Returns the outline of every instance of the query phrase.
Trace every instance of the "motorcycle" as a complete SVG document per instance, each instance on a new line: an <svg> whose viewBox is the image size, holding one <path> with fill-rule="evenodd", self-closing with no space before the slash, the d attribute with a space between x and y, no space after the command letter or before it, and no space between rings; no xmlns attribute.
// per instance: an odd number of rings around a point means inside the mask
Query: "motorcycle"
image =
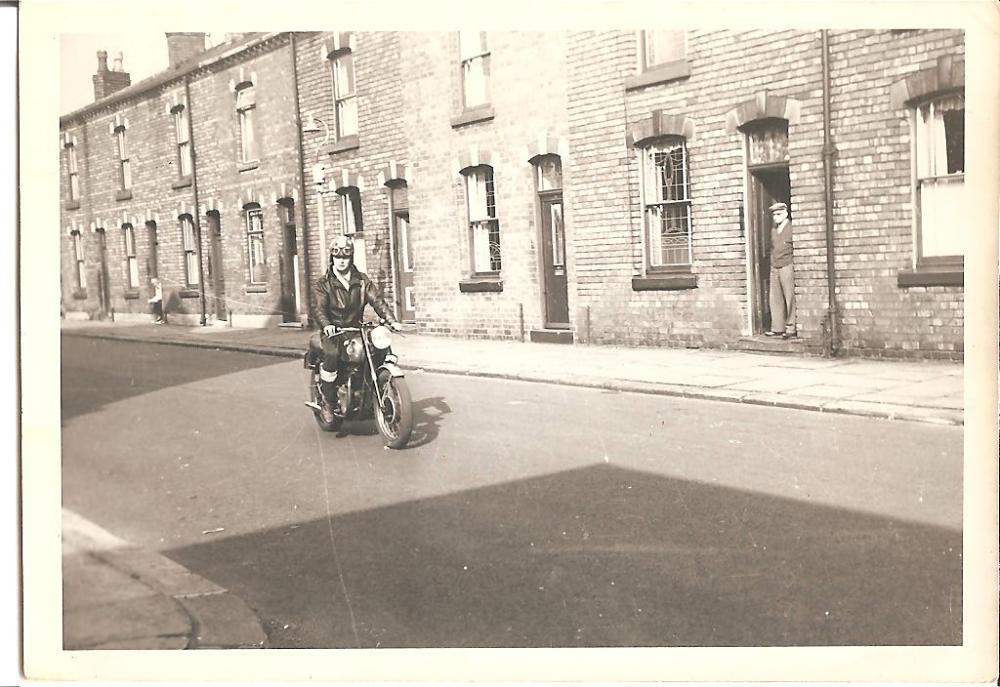
<svg viewBox="0 0 1000 687"><path fill-rule="evenodd" d="M342 348L342 365L347 367L340 377L346 379L337 389L337 399L327 399L322 392L320 370L323 355L321 337L326 336L322 332L310 340L310 348L304 355L304 366L308 371L309 400L304 404L312 409L317 423L323 431L337 431L345 420L364 420L373 417L386 446L393 449L400 449L406 446L413 428L413 416L411 396L396 356L391 350L391 329L383 324L364 321L360 327L338 328L331 338L347 337Z"/></svg>

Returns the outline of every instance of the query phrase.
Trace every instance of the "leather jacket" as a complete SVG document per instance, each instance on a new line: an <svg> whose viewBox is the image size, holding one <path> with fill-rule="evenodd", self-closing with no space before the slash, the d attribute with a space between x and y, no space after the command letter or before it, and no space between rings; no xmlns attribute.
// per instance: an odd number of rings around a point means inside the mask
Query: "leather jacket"
<svg viewBox="0 0 1000 687"><path fill-rule="evenodd" d="M345 290L340 280L329 271L314 284L314 294L317 307L316 320L321 329L329 325L341 327L358 327L362 321L365 305L371 305L378 315L388 322L394 322L395 318L390 307L383 298L380 290L369 278L366 274L360 271L352 263L349 281L350 290Z"/></svg>

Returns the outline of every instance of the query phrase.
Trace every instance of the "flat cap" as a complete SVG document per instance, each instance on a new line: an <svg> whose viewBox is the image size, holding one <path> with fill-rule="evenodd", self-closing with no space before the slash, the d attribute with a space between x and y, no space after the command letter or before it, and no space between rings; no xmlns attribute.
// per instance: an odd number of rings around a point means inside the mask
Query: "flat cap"
<svg viewBox="0 0 1000 687"><path fill-rule="evenodd" d="M787 205L783 202L776 202L771 205L768 209L772 212L780 210L787 210Z"/></svg>

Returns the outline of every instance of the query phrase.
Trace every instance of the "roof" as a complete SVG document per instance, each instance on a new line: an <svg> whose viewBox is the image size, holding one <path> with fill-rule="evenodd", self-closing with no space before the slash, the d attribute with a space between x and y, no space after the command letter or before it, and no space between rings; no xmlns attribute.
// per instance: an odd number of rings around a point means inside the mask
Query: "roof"
<svg viewBox="0 0 1000 687"><path fill-rule="evenodd" d="M60 126L93 111L101 109L136 96L179 78L264 42L281 34L277 32L254 32L243 35L240 39L223 43L206 50L179 64L168 68L74 111L60 116Z"/></svg>

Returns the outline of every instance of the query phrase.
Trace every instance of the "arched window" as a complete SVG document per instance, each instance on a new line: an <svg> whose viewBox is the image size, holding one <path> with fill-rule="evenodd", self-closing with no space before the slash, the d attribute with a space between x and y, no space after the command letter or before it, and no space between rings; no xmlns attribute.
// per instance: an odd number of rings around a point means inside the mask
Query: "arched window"
<svg viewBox="0 0 1000 687"><path fill-rule="evenodd" d="M70 196L69 201L79 201L80 197L79 175L78 168L78 157L75 136L64 145L67 156L67 164L69 188Z"/></svg>
<svg viewBox="0 0 1000 687"><path fill-rule="evenodd" d="M85 257L82 235L79 230L72 230L71 235L74 266L75 287L79 290L83 290L87 288Z"/></svg>
<svg viewBox="0 0 1000 687"><path fill-rule="evenodd" d="M349 46L329 54L328 58L330 62L333 84L336 126L336 134L338 140L358 134L358 120L353 53Z"/></svg>
<svg viewBox="0 0 1000 687"><path fill-rule="evenodd" d="M683 137L669 136L650 141L641 149L642 163L642 185L648 267L652 269L689 269L692 261L691 201L689 193L688 164L686 142Z"/></svg>
<svg viewBox="0 0 1000 687"><path fill-rule="evenodd" d="M182 247L184 258L185 283L188 288L197 288L200 284L199 257L198 242L192 216L188 213L179 217L182 239Z"/></svg>
<svg viewBox="0 0 1000 687"><path fill-rule="evenodd" d="M130 289L137 289L139 285L139 275L134 228L132 224L127 223L122 225L124 246L126 286Z"/></svg>
<svg viewBox="0 0 1000 687"><path fill-rule="evenodd" d="M466 185L470 243L472 258L472 271L477 274L495 274L501 271L501 250L500 227L497 215L494 171L491 166L483 165L463 170Z"/></svg>
<svg viewBox="0 0 1000 687"><path fill-rule="evenodd" d="M918 265L958 263L964 251L964 237L961 229L962 223L956 220L966 209L964 203L964 185L965 101L963 93L951 93L917 104L914 109L915 127L914 141L916 162L914 183L918 206Z"/></svg>
<svg viewBox="0 0 1000 687"><path fill-rule="evenodd" d="M181 178L186 177L190 175L192 165L189 132L189 123L187 110L183 104L179 104L171 109L171 113L173 117L177 151L178 173Z"/></svg>
<svg viewBox="0 0 1000 687"><path fill-rule="evenodd" d="M490 100L490 53L487 44L486 32L480 31L459 31L460 60L461 66L463 97L463 104L466 109L488 104Z"/></svg>
<svg viewBox="0 0 1000 687"><path fill-rule="evenodd" d="M263 219L262 208L256 203L251 203L244 207L249 272L251 284L266 284L268 280L268 272L265 254Z"/></svg>
<svg viewBox="0 0 1000 687"><path fill-rule="evenodd" d="M114 131L116 146L119 162L119 179L122 191L130 190L132 184L131 169L126 134L127 130L125 125L123 124L116 127Z"/></svg>
<svg viewBox="0 0 1000 687"><path fill-rule="evenodd" d="M255 111L256 105L254 84L250 82L244 82L236 87L236 111L239 122L241 161L246 162L259 160L259 148L255 130Z"/></svg>

